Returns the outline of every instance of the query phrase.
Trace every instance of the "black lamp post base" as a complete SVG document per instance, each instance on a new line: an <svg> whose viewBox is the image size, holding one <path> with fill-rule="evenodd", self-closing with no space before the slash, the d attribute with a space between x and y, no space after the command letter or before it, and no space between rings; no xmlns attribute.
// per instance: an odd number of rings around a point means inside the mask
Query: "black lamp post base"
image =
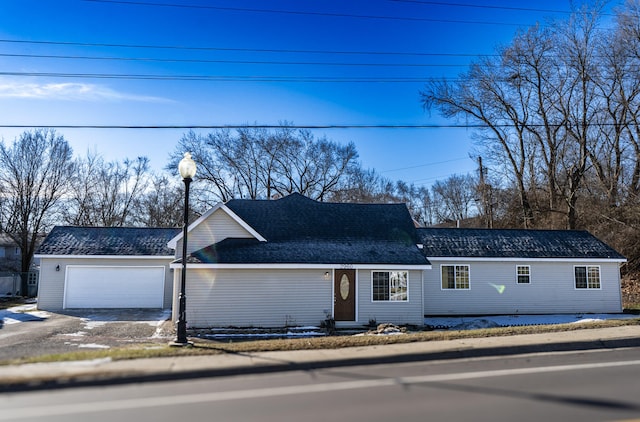
<svg viewBox="0 0 640 422"><path fill-rule="evenodd" d="M173 340L175 341L169 342L169 346L172 347L191 347L195 344L194 343L190 341L184 342L180 342Z"/></svg>

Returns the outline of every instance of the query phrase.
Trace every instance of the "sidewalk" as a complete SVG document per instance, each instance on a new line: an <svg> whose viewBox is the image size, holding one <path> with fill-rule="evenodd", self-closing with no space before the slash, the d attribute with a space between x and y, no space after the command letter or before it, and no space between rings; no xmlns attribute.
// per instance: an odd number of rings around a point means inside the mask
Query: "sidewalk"
<svg viewBox="0 0 640 422"><path fill-rule="evenodd" d="M36 389L167 380L295 370L310 370L333 367L382 363L493 356L540 352L599 349L640 346L640 325L610 328L586 329L564 332L411 343L336 349L268 352L201 356L157 358L117 361L105 360L30 364L0 367L0 391L22 391Z"/></svg>

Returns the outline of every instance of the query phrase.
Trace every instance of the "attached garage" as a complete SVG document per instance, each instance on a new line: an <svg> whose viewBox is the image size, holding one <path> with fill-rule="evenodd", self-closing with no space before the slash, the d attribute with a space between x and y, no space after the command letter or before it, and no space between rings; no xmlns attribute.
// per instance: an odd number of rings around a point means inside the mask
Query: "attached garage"
<svg viewBox="0 0 640 422"><path fill-rule="evenodd" d="M38 310L59 311L65 309L92 308L149 308L168 309L172 307L173 285L173 272L169 264L175 259L173 250L166 245L180 229L117 227L83 227L57 226L49 234L41 245L36 255L40 260L40 275L38 291Z"/></svg>
<svg viewBox="0 0 640 422"><path fill-rule="evenodd" d="M64 308L163 308L165 276L165 268L160 266L156 267L138 267L132 266L120 267L98 266L67 266L65 286Z"/></svg>

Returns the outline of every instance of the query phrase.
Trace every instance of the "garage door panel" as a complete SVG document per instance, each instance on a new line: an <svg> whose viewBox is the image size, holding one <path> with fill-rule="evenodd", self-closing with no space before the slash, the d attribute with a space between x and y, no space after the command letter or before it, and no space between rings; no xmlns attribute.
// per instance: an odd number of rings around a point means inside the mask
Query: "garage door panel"
<svg viewBox="0 0 640 422"><path fill-rule="evenodd" d="M115 267L93 266L68 266L67 270L65 288L65 308L162 308L164 295L164 267Z"/></svg>

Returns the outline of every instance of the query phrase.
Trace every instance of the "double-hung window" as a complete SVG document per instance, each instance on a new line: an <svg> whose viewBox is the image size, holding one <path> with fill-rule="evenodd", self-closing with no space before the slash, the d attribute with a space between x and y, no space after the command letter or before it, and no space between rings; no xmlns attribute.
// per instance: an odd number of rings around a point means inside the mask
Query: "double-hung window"
<svg viewBox="0 0 640 422"><path fill-rule="evenodd" d="M575 284L575 289L600 289L601 286L600 281L600 266L574 266Z"/></svg>
<svg viewBox="0 0 640 422"><path fill-rule="evenodd" d="M529 284L531 275L530 266L528 265L519 265L516 267L516 271L517 283L520 284Z"/></svg>
<svg viewBox="0 0 640 422"><path fill-rule="evenodd" d="M372 301L408 301L408 271L374 271L372 274Z"/></svg>
<svg viewBox="0 0 640 422"><path fill-rule="evenodd" d="M442 289L469 289L470 287L469 265L441 265L441 283Z"/></svg>

